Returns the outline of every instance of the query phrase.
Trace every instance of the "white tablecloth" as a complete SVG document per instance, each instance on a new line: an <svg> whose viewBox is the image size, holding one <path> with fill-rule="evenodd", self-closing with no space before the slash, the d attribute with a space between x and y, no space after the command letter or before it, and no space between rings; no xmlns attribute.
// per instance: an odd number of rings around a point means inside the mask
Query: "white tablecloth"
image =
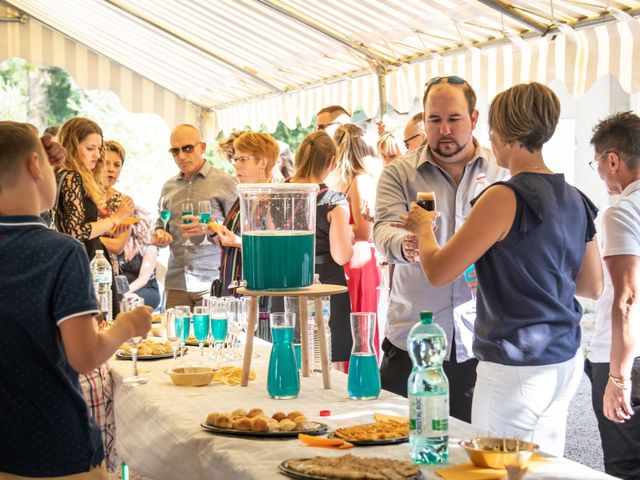
<svg viewBox="0 0 640 480"><path fill-rule="evenodd" d="M312 420L327 423L331 428L373 421L372 414L376 412L397 415L408 415L407 399L383 391L379 399L374 401L353 401L348 399L346 390L347 376L339 372L332 371L332 390L323 390L321 374L315 373L311 378L301 378L300 396L293 400L271 400L266 390L268 351L265 347L257 347L260 358L254 358L252 367L257 373L257 379L246 388L214 384L204 387L175 387L163 370L171 366L172 360L138 362L140 373L149 379L148 384L133 388L122 385L122 379L131 373L131 361L112 360L115 395L115 410L117 430L117 449L122 459L134 470L157 480L233 479L237 480L282 479L276 468L284 459L317 456L338 456L346 453L409 460L408 444L356 448L341 450L306 447L296 439L253 439L242 437L211 434L199 427L210 411L229 412L237 408L261 408L268 414L300 410ZM566 459L550 458L549 462L526 475L526 480L547 479L570 479L583 480L613 478ZM450 422L450 464L456 464L468 461L466 454L457 444L459 440L474 437L478 432L470 425L452 418ZM422 470L426 479L439 479L434 470L441 467L425 466ZM319 410L331 410L331 417L319 417ZM192 347L188 357L195 358L198 349Z"/></svg>

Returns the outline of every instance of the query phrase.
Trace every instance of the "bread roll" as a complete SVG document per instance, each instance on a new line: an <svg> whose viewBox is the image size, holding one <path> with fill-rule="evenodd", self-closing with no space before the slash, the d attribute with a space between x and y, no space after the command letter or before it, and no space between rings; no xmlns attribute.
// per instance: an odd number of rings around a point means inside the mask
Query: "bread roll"
<svg viewBox="0 0 640 480"><path fill-rule="evenodd" d="M291 431L295 430L296 426L295 422L287 418L283 418L285 419L280 420L279 425L281 431Z"/></svg>
<svg viewBox="0 0 640 480"><path fill-rule="evenodd" d="M248 416L247 411L244 409L238 408L240 409L236 409L230 413L234 417L244 417Z"/></svg>
<svg viewBox="0 0 640 480"><path fill-rule="evenodd" d="M206 421L207 424L210 425L215 426L215 423L221 414L220 412L212 412L208 414Z"/></svg>
<svg viewBox="0 0 640 480"><path fill-rule="evenodd" d="M252 423L250 418L248 417L239 417L233 421L232 427L234 430L247 431L251 431L252 429Z"/></svg>
<svg viewBox="0 0 640 480"><path fill-rule="evenodd" d="M296 417L303 416L305 415L302 412L298 411L292 411L286 417L292 420L294 420Z"/></svg>
<svg viewBox="0 0 640 480"><path fill-rule="evenodd" d="M223 413L225 414L222 414L217 418L215 422L215 426L219 428L232 428L233 422L232 416L227 413Z"/></svg>
<svg viewBox="0 0 640 480"><path fill-rule="evenodd" d="M279 422L287 417L285 413L279 411L279 412L274 413L271 417Z"/></svg>
<svg viewBox="0 0 640 480"><path fill-rule="evenodd" d="M251 430L255 432L268 432L269 430L269 424L267 418L262 416L258 416L251 419Z"/></svg>
<svg viewBox="0 0 640 480"><path fill-rule="evenodd" d="M253 408L248 412L247 416L251 418L253 418L259 416L264 416L264 413L262 409L257 408Z"/></svg>

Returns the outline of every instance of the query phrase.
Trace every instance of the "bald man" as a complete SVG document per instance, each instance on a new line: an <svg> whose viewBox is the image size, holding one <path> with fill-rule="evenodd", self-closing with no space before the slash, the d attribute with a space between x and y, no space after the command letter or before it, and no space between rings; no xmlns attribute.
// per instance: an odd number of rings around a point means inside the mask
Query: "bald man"
<svg viewBox="0 0 640 480"><path fill-rule="evenodd" d="M416 150L425 143L427 136L425 130L423 112L419 112L412 117L407 123L403 132L403 142L407 150L407 154Z"/></svg>
<svg viewBox="0 0 640 480"><path fill-rule="evenodd" d="M171 216L165 232L161 219L159 219L151 242L158 247L170 246L170 254L165 282L166 298L166 308L182 305L193 307L200 304L203 297L208 294L212 281L219 277L221 249L215 242L201 245L207 230L207 226L198 222L198 201L208 200L211 205L211 218L224 219L237 197L235 179L222 171L211 166L203 156L206 147L197 128L188 124L181 124L173 130L170 137L170 152L179 169L179 173L164 184L161 195L171 199ZM183 204L189 202L195 215L183 219ZM182 245L189 237L195 246ZM187 219L191 223L183 223Z"/></svg>
<svg viewBox="0 0 640 480"><path fill-rule="evenodd" d="M338 105L330 105L332 106L325 107L319 111L316 116L316 129L325 131L333 138L335 131L342 125L351 123L351 115L342 107Z"/></svg>

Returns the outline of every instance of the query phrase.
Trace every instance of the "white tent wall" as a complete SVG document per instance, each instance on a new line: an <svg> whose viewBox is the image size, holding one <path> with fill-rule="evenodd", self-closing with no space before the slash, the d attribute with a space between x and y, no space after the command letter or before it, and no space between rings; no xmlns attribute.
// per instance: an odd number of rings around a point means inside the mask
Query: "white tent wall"
<svg viewBox="0 0 640 480"><path fill-rule="evenodd" d="M202 121L211 121L200 117L202 108L180 97L154 82L71 39L66 37L35 20L31 19L25 23L0 23L0 61L15 56L37 66L57 66L68 71L80 88L110 90L119 97L125 109L133 113L155 113L164 119L169 126L184 123L198 124ZM0 14L7 11L0 7Z"/></svg>

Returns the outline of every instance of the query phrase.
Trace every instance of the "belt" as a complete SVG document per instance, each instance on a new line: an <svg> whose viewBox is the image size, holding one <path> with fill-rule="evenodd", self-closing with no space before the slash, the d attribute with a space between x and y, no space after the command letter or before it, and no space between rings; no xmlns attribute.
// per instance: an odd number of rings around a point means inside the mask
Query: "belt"
<svg viewBox="0 0 640 480"><path fill-rule="evenodd" d="M323 264L332 263L333 261L331 254L327 253L329 254L316 255L315 258L315 263L316 265Z"/></svg>

